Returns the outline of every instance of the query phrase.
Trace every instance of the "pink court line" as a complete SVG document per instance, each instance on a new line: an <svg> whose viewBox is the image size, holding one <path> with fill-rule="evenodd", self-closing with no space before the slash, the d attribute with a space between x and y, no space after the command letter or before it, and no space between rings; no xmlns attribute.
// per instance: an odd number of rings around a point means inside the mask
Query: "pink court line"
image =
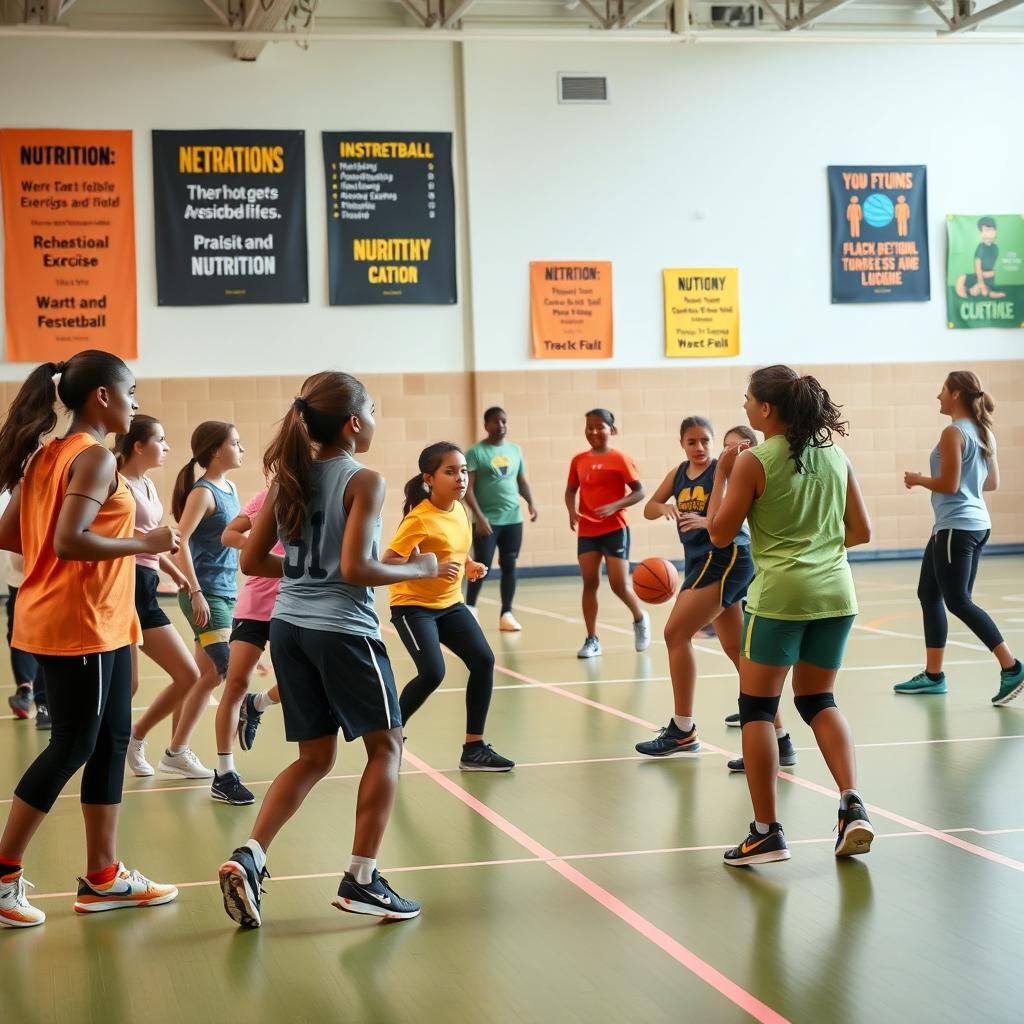
<svg viewBox="0 0 1024 1024"><path fill-rule="evenodd" d="M436 783L514 841L545 862L549 867L670 956L696 976L758 1021L768 1024L787 1024L785 1018L724 975L644 917L495 811L414 754L406 748L405 756Z"/></svg>
<svg viewBox="0 0 1024 1024"><path fill-rule="evenodd" d="M991 851L876 805L866 804L867 809L878 816L900 824L909 829L916 830L974 855L1020 872L1024 873L1024 862ZM655 724L613 707L561 688L556 685L549 685L547 689L558 695L653 730L658 728ZM781 770L778 778L833 799L838 799L838 792ZM702 746L709 751L734 759L738 754L702 740ZM524 681L539 682L502 666L495 665L495 670Z"/></svg>

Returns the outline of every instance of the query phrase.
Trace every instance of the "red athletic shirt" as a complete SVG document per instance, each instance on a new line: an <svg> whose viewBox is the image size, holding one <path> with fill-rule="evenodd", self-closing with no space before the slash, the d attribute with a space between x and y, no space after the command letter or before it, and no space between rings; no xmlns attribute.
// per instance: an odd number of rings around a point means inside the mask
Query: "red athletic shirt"
<svg viewBox="0 0 1024 1024"><path fill-rule="evenodd" d="M639 481L639 475L633 460L621 451L610 449L604 453L598 454L588 451L577 454L571 461L568 479L569 486L578 486L578 511L579 515L578 534L582 536L600 536L627 527L626 511L620 509L611 516L600 520L594 513L595 509L619 500L626 495L631 483Z"/></svg>

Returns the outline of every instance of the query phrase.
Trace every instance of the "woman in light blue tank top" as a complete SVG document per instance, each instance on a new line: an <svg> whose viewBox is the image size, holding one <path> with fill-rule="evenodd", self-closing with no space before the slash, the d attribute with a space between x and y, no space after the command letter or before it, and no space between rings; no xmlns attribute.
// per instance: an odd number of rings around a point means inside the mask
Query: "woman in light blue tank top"
<svg viewBox="0 0 1024 1024"><path fill-rule="evenodd" d="M1000 666L999 690L991 699L992 705L1004 705L1024 691L1024 670L1007 645L992 618L974 602L972 595L981 555L991 533L991 521L983 494L998 489L999 478L995 438L991 428L995 402L983 391L979 378L969 370L949 373L938 396L941 413L952 418L930 456L930 475L907 471L903 480L908 489L919 486L930 490L935 522L923 556L918 591L923 613L926 654L925 670L894 686L898 694L942 694L948 692L943 663L948 631L947 609L960 619L994 655Z"/></svg>

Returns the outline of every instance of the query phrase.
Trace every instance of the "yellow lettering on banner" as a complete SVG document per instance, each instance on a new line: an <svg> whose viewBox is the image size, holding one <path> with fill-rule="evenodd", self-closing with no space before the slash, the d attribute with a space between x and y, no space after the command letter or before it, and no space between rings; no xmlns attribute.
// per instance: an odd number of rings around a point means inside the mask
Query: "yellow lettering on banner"
<svg viewBox="0 0 1024 1024"><path fill-rule="evenodd" d="M341 141L339 145L339 156L343 159L420 159L433 160L435 156L430 142L401 142L397 141L379 142L355 142Z"/></svg>
<svg viewBox="0 0 1024 1024"><path fill-rule="evenodd" d="M360 261L387 262L392 261L429 262L432 238L355 238L353 242L353 260Z"/></svg>
<svg viewBox="0 0 1024 1024"><path fill-rule="evenodd" d="M279 174L285 170L284 146L227 146L196 145L179 147L179 174Z"/></svg>
<svg viewBox="0 0 1024 1024"><path fill-rule="evenodd" d="M406 265L370 265L368 269L368 279L371 284L418 284L418 267Z"/></svg>

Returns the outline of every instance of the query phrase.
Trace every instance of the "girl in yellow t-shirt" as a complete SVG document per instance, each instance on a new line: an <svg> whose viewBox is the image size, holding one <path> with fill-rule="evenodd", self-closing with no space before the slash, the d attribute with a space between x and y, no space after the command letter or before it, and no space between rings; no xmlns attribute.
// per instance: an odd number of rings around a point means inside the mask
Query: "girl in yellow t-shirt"
<svg viewBox="0 0 1024 1024"><path fill-rule="evenodd" d="M404 517L381 561L398 565L418 553L434 553L438 561L437 578L410 580L390 586L392 621L416 666L417 674L402 691L399 700L404 724L444 679L445 667L441 649L442 643L464 662L470 673L466 691L467 727L459 768L466 771L505 772L515 767L514 762L500 755L482 738L493 686L494 657L478 623L462 601L461 584L464 574L471 581L480 579L488 572L485 565L468 559L473 533L463 500L468 487L468 469L463 451L451 442L439 442L424 448L419 457L419 473L405 485Z"/></svg>

